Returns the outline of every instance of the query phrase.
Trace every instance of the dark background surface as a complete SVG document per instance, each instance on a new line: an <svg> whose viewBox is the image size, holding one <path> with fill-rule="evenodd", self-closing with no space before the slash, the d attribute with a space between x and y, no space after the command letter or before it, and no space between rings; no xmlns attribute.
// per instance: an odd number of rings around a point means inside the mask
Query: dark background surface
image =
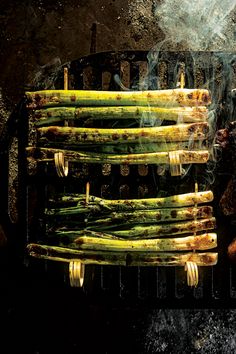
<svg viewBox="0 0 236 354"><path fill-rule="evenodd" d="M2 326L0 339L0 353L29 353L33 354L54 353L224 353L236 353L235 310L219 309L159 309L159 304L116 302L111 298L100 301L86 297L82 292L65 286L61 287L47 281L34 281L28 282L24 267L20 268L14 260L14 254L4 249L1 256L0 315ZM90 53L91 45L92 26L95 22L97 26L97 41L94 49L98 52L108 50L148 49L162 39L162 34L155 21L147 15L152 11L152 1L139 1L139 5L144 9L142 13L130 13L129 2L124 0L36 1L10 1L1 0L0 7L0 126L2 128L9 114L21 98L26 89L56 71L60 65Z"/></svg>

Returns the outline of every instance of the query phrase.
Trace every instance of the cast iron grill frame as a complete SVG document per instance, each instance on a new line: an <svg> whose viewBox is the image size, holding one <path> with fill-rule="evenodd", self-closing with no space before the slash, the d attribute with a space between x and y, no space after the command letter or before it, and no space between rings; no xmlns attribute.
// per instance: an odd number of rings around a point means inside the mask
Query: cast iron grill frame
<svg viewBox="0 0 236 354"><path fill-rule="evenodd" d="M184 65L186 76L186 87L192 88L203 87L211 89L212 97L217 100L217 129L224 127L228 120L232 119L232 105L229 93L236 83L236 62L234 53L198 52L193 53L185 52L152 52L152 56L158 55L158 67L147 62L148 51L128 51L124 52L109 52L93 54L66 64L69 69L69 89L76 89L119 90L120 86L113 78L118 75L125 86L129 86L129 81L133 82L132 88L137 89L143 88L156 89L158 70L162 73L159 81L159 88L176 88L176 77L180 67ZM200 268L200 283L198 288L192 289L187 287L183 268L143 267L86 266L87 272L84 289L86 295L104 301L108 298L115 298L119 300L132 301L153 302L161 306L204 306L228 306L235 303L236 295L236 270L229 264L226 254L227 246L234 232L234 225L224 225L229 221L221 214L217 203L222 192L220 184L225 185L224 163L219 163L215 171L217 184L212 186L215 196L214 209L217 220L217 226L219 260L217 266ZM11 118L2 140L2 144L5 154L1 161L9 172L9 158L8 153L10 140L17 130L19 159L18 216L18 225L23 238L13 239L14 248L20 262L24 262L29 274L37 281L38 276L41 280L46 277L53 280L53 284L63 285L68 270L67 265L50 262L44 262L28 258L24 251L26 243L36 241L34 227L30 226L29 215L29 201L32 205L32 190L36 191L35 202L40 205L41 212L45 205L45 187L48 182L47 178L43 179L43 170L40 176L28 176L25 155L25 148L28 143L28 113L26 109L24 100ZM49 89L63 89L63 66L58 71L56 76L52 72L52 78L41 82L38 87L31 87L30 90ZM9 216L8 198L7 191L2 203L2 215ZM147 71L155 78L140 85L140 78L146 77ZM58 180L57 185L63 186L65 181ZM70 184L74 179L68 178L66 183ZM7 182L7 173L1 182ZM194 71L193 67L198 68L199 72ZM8 231L12 224L5 227ZM121 74L121 66L124 70Z"/></svg>

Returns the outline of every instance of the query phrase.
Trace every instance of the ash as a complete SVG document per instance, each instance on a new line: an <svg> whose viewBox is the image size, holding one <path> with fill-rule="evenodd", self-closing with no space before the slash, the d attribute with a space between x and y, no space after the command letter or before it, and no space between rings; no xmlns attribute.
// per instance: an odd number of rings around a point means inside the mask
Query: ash
<svg viewBox="0 0 236 354"><path fill-rule="evenodd" d="M236 352L236 327L235 322L236 314L236 310L173 310L170 309L166 310L154 310L149 315L148 325L145 337L145 353L202 353L207 354L218 353L227 354Z"/></svg>

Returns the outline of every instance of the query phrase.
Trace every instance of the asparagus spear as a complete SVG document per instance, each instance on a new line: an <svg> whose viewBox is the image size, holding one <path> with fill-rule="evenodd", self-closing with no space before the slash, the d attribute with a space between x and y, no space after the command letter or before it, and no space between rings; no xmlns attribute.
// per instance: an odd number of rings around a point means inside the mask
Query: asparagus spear
<svg viewBox="0 0 236 354"><path fill-rule="evenodd" d="M80 151L93 152L109 154L133 154L155 152L166 152L180 150L187 150L192 151L201 150L205 150L209 149L207 141L197 141L190 140L192 141L178 142L156 143L142 143L138 142L135 144L108 144L104 145L90 144L83 143L74 145L70 145L68 150L73 148L73 151ZM33 153L33 154L37 152L37 148L30 146L27 150ZM65 151L62 149L58 148L59 151ZM59 145L59 143L56 144Z"/></svg>
<svg viewBox="0 0 236 354"><path fill-rule="evenodd" d="M38 162L50 162L54 161L54 154L59 152L63 152L66 159L72 162L102 164L100 163L121 164L131 165L136 164L170 164L169 152L159 152L136 154L124 154L120 155L90 152L75 151L69 150L65 150L49 148L41 148L29 147L26 149L29 162L32 158ZM205 163L209 160L209 152L205 150L201 151L192 151L181 150L177 151L180 157L180 164Z"/></svg>
<svg viewBox="0 0 236 354"><path fill-rule="evenodd" d="M49 108L39 109L34 111L32 117L36 126L41 126L50 124L51 126L55 123L62 122L65 120L75 120L76 118L76 114L75 116L76 111L76 107L68 107L64 106L66 107L61 107Z"/></svg>
<svg viewBox="0 0 236 354"><path fill-rule="evenodd" d="M59 142L60 145L67 146L79 144L83 143L88 144L124 144L131 143L170 142L196 140L204 140L208 138L209 126L205 121L200 123L180 124L174 125L146 128L110 129L88 128L62 127L56 126L42 127L37 129L39 136L39 142L45 144L55 144Z"/></svg>
<svg viewBox="0 0 236 354"><path fill-rule="evenodd" d="M123 230L109 230L111 234L114 234L115 236L128 238L137 237L158 237L158 236L162 237L166 235L180 234L208 230L216 228L215 218L211 218L209 219L200 219L186 222L186 221L182 222L166 224L154 225L147 226L139 225L134 226L129 229Z"/></svg>
<svg viewBox="0 0 236 354"><path fill-rule="evenodd" d="M192 221L176 222L176 223L152 225L136 225L129 228L116 230L109 227L103 227L99 226L93 227L88 227L87 229L92 231L101 232L101 237L103 236L103 232L109 230L109 234L121 238L132 239L141 238L139 237L148 238L152 238L170 236L177 234L181 234L197 232L214 229L216 227L215 218L211 218L209 219L200 219ZM55 234L56 237L68 240L72 240L72 242L79 236L83 235L84 230L80 230L75 226L75 230L68 230L64 227L65 228L58 228Z"/></svg>
<svg viewBox="0 0 236 354"><path fill-rule="evenodd" d="M155 210L145 210L129 212L114 212L110 214L106 215L102 218L96 218L86 224L89 226L101 226L105 224L110 224L114 226L120 223L123 225L128 224L140 223L138 224L154 223L169 222L183 220L189 220L197 218L211 218L213 215L213 208L209 206L200 206L202 207L174 208L166 208ZM57 215L57 210L51 213L55 218ZM60 209L59 214L60 216Z"/></svg>
<svg viewBox="0 0 236 354"><path fill-rule="evenodd" d="M204 250L214 248L217 246L217 235L214 233L207 233L202 235L172 238L164 239L153 239L135 240L105 239L97 237L82 236L76 239L73 244L69 244L71 248L82 249L94 250L101 251L127 251L134 252L138 251L149 252L183 251L196 250Z"/></svg>
<svg viewBox="0 0 236 354"><path fill-rule="evenodd" d="M206 107L175 107L171 108L140 106L141 107L129 106L118 107L114 106L115 107L82 107L78 108L74 107L59 107L36 110L34 114L35 122L36 126L50 125L54 125L54 123L62 122L65 120L72 120L76 121L92 119L92 120L131 119L139 120L145 117L152 119L173 121L186 123L207 121L208 117L208 112Z"/></svg>
<svg viewBox="0 0 236 354"><path fill-rule="evenodd" d="M28 108L37 108L59 106L130 106L128 105L141 106L150 105L164 107L169 106L173 107L180 106L202 106L209 105L211 102L209 91L204 89L172 89L168 90L136 91L115 92L113 91L103 91L71 90L49 90L33 92L27 92L26 96L28 100Z"/></svg>
<svg viewBox="0 0 236 354"><path fill-rule="evenodd" d="M153 223L157 223L170 221L185 220L189 220L197 218L211 218L213 214L213 209L209 206L199 206L201 207L175 208L165 208L153 210L135 210L132 212L113 212L109 214L106 214L99 218L97 215L93 218L89 218L88 226L109 225L116 225L122 223L123 225L128 224L141 223L139 224ZM76 216L75 221L78 220L78 216L82 214L83 217L90 212L88 208L62 208L60 209L50 209L45 211L45 215L53 217L53 220L60 219L64 220L67 224L69 218L74 220L73 216ZM98 212L98 209L93 210Z"/></svg>
<svg viewBox="0 0 236 354"><path fill-rule="evenodd" d="M146 252L110 252L100 251L78 250L53 246L34 244L28 244L27 249L28 253L33 257L50 260L65 262L76 261L80 261L86 264L109 265L134 266L184 266L187 261L195 262L199 266L214 266L217 262L218 254L214 252L200 253L195 252L183 253L166 253L162 252L158 253Z"/></svg>
<svg viewBox="0 0 236 354"><path fill-rule="evenodd" d="M66 196L59 197L59 202L77 205L75 208L88 208L89 210L95 206L99 208L99 211L105 210L108 211L122 211L145 210L163 208L182 207L205 203L213 201L213 195L212 191L202 191L204 192L190 193L170 196L162 198L133 199L117 200L110 200L101 198L94 196L89 195L89 203L85 206L85 200L86 196L82 194Z"/></svg>
<svg viewBox="0 0 236 354"><path fill-rule="evenodd" d="M208 149L208 145L206 141L188 141L184 142L178 142L160 143L130 144L124 145L126 144L102 145L91 145L86 146L86 152L91 149L101 153L118 154L133 154L140 153L157 152L161 152L181 150L204 150ZM80 149L81 150L85 149L83 144ZM77 145L77 150L80 147Z"/></svg>

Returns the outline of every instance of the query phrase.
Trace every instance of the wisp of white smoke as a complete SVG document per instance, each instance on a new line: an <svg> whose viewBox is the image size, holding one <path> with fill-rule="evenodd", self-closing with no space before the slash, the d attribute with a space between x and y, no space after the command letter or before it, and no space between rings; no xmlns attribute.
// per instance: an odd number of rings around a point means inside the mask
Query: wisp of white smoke
<svg viewBox="0 0 236 354"><path fill-rule="evenodd" d="M165 0L160 4L156 4L155 14L157 18L159 27L161 28L165 35L165 40L169 40L173 43L183 43L188 46L188 50L211 50L212 46L217 43L218 50L224 50L226 45L228 48L229 40L232 40L232 32L233 28L228 29L229 15L234 9L236 5L236 0L183 0ZM219 49L219 42L221 47Z"/></svg>

